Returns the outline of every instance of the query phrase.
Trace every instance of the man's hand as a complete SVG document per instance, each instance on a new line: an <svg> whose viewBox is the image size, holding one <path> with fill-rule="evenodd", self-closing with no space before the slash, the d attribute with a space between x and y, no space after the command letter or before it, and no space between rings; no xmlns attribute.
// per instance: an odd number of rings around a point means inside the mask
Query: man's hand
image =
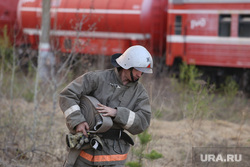
<svg viewBox="0 0 250 167"><path fill-rule="evenodd" d="M87 131L89 131L89 126L87 122L83 122L79 124L76 126L76 132L79 133L77 132L82 132L85 137L88 137Z"/></svg>
<svg viewBox="0 0 250 167"><path fill-rule="evenodd" d="M117 113L117 109L112 108L104 105L102 104L98 104L99 107L96 107L97 111L103 115L104 116L106 116L115 117Z"/></svg>

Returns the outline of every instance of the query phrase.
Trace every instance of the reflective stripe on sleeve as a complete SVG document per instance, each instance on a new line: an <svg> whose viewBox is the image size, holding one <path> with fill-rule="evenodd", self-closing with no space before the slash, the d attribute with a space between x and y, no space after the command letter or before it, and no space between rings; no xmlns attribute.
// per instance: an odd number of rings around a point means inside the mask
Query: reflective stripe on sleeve
<svg viewBox="0 0 250 167"><path fill-rule="evenodd" d="M130 128L134 122L135 118L135 113L132 111L130 111L127 123L124 127L126 129Z"/></svg>
<svg viewBox="0 0 250 167"><path fill-rule="evenodd" d="M72 106L65 111L64 114L65 118L66 118L71 114L76 111L80 110L80 107L78 105L74 105Z"/></svg>
<svg viewBox="0 0 250 167"><path fill-rule="evenodd" d="M82 150L80 154L81 157L91 162L102 162L117 161L123 161L127 159L127 155L129 154L124 154L108 155L96 155L94 156L85 152Z"/></svg>

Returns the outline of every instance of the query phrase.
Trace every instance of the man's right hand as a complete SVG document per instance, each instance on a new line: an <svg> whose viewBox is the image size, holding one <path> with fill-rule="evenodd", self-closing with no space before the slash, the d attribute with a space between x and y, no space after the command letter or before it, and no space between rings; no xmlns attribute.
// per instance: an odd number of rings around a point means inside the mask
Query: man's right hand
<svg viewBox="0 0 250 167"><path fill-rule="evenodd" d="M76 126L76 132L82 132L85 137L89 137L88 136L87 132L89 131L89 126L87 122L83 122L79 124Z"/></svg>

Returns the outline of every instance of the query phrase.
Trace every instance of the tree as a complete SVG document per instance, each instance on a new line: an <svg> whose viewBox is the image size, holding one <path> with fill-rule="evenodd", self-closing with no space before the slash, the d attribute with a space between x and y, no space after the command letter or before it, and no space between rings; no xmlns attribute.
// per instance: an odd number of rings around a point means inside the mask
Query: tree
<svg viewBox="0 0 250 167"><path fill-rule="evenodd" d="M40 78L44 81L48 80L50 75L51 76L52 76L54 72L53 70L55 63L55 59L50 49L50 10L51 0L43 0L42 3L42 16L41 31L39 45L38 67L38 73Z"/></svg>

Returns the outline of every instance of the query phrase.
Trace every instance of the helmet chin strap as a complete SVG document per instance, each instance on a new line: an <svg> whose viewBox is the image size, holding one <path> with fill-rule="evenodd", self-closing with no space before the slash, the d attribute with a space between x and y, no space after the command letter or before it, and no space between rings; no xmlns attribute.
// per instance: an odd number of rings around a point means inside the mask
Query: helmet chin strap
<svg viewBox="0 0 250 167"><path fill-rule="evenodd" d="M130 74L132 82L136 82L140 79L134 80L133 74L132 70L133 72L133 68L130 68Z"/></svg>

